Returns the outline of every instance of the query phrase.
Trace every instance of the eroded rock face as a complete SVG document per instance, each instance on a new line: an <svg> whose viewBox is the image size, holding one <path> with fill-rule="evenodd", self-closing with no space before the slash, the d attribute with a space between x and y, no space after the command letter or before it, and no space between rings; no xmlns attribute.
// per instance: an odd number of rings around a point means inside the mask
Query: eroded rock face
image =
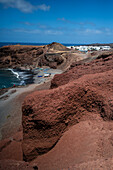
<svg viewBox="0 0 113 170"><path fill-rule="evenodd" d="M9 160L0 160L0 169L3 170L15 170L19 169L24 170L34 170L36 167L36 170L39 168L36 166L29 166L29 164L23 161Z"/></svg>
<svg viewBox="0 0 113 170"><path fill-rule="evenodd" d="M90 62L91 57L85 60L73 63L71 66L69 71L67 71L64 73L57 75L55 75L51 82L51 88L55 88L62 85L66 84L71 81L75 81L74 80L79 78L83 76L84 75L88 74L92 74L101 73L106 71L111 70L113 69L113 52L102 52L104 53L100 55L96 55L99 56L94 60Z"/></svg>
<svg viewBox="0 0 113 170"><path fill-rule="evenodd" d="M24 102L22 107L23 115L22 119L23 129L23 144L22 144L24 156L24 160L29 161L33 160L35 158L39 155L43 154L49 151L57 142L66 130L71 126L85 120L91 120L96 119L99 115L102 120L113 120L113 69L109 69L99 73L97 69L97 74L95 70L94 74L87 74L77 78L73 81L71 81L67 84L59 87L55 89L42 91L33 93L27 96ZM104 61L106 66L108 65L107 61ZM90 67L92 68L94 63ZM96 67L96 60L95 65ZM84 67L85 70L85 64Z"/></svg>
<svg viewBox="0 0 113 170"><path fill-rule="evenodd" d="M38 57L44 53L44 51L43 47L39 47L27 46L15 45L11 45L13 46L8 46L0 48L0 68L11 67L17 67L28 66L26 65L30 66L34 64L34 63L37 59L37 57Z"/></svg>
<svg viewBox="0 0 113 170"><path fill-rule="evenodd" d="M50 67L51 68L52 68L56 69L59 65L63 63L64 60L62 56L61 57L62 53L57 53L59 54L55 53L45 53L40 59L40 60L38 65L41 66L46 65Z"/></svg>
<svg viewBox="0 0 113 170"><path fill-rule="evenodd" d="M40 66L48 66L52 68L56 68L61 64L62 64L64 60L60 51L70 51L66 47L61 44L57 43L53 43L48 45L42 46L35 46L17 45L5 46L0 48L0 68L5 68L9 67L14 68L14 67L18 68L23 67L32 68L30 69Z"/></svg>
<svg viewBox="0 0 113 170"><path fill-rule="evenodd" d="M62 51L70 51L67 47L59 43L54 42L52 43L48 45L47 44L48 50L49 51L55 51L53 50Z"/></svg>
<svg viewBox="0 0 113 170"><path fill-rule="evenodd" d="M69 49L63 45L59 43L55 43L55 42L48 45L42 46L33 46L27 45L29 46L23 45L17 45L5 46L0 48L0 68L16 68L29 69L33 69L39 67L48 66L55 69L57 68L63 70L63 71L68 69L72 63L76 62L77 61L83 60L84 58L88 58L88 57L92 59L94 57L90 55L92 54L80 54L78 51Z"/></svg>

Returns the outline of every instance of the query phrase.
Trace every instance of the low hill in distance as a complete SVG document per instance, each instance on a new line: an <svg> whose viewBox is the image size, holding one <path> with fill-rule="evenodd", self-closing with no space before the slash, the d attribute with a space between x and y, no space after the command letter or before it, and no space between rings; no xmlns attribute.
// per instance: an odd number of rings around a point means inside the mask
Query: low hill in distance
<svg viewBox="0 0 113 170"><path fill-rule="evenodd" d="M69 67L72 62L77 61L82 59L82 57L76 55L76 51L72 51L63 45L59 43L55 43L55 42L53 43L48 45L40 46L33 46L27 45L29 46L23 45L17 45L5 46L0 48L0 68L18 68L29 69L33 69L39 67L47 66L51 68L57 68L61 69L65 67Z"/></svg>
<svg viewBox="0 0 113 170"><path fill-rule="evenodd" d="M94 44L89 44L87 45L96 46L111 46L109 47L113 48L113 43L92 43Z"/></svg>

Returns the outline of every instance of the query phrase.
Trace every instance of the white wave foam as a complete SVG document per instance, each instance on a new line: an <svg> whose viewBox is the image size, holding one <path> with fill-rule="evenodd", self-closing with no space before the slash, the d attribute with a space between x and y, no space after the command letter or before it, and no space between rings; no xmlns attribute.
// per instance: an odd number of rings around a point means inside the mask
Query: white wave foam
<svg viewBox="0 0 113 170"><path fill-rule="evenodd" d="M20 79L19 76L18 72L16 72L12 69L9 68L8 70L9 70L19 79Z"/></svg>
<svg viewBox="0 0 113 170"><path fill-rule="evenodd" d="M23 79L20 83L20 85L25 85L25 81Z"/></svg>

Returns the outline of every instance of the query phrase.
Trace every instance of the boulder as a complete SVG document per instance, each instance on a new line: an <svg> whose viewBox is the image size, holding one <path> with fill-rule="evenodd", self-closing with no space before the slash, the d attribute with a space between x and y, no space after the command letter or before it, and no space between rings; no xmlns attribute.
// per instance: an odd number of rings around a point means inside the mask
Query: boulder
<svg viewBox="0 0 113 170"><path fill-rule="evenodd" d="M24 161L30 161L34 159L38 156L47 152L55 146L58 141L65 131L69 129L69 127L80 122L80 121L96 119L99 115L102 120L113 120L113 80L112 76L113 74L113 70L109 70L102 73L100 73L90 74L84 75L77 79L57 88L51 90L47 90L38 92L34 92L26 97L22 106L22 110L23 114L22 118L23 130L23 142L22 146L24 155Z"/></svg>

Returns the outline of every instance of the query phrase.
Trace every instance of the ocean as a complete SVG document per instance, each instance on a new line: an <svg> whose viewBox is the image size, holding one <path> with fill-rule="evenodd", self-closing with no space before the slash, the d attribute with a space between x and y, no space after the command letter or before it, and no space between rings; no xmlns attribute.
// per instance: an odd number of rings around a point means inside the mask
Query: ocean
<svg viewBox="0 0 113 170"><path fill-rule="evenodd" d="M22 85L32 84L34 81L33 76L33 72L29 70L12 69L0 69L0 89L5 88Z"/></svg>
<svg viewBox="0 0 113 170"><path fill-rule="evenodd" d="M29 70L12 69L0 69L0 89L5 88L11 87L15 85L17 86L19 85L23 85L32 84L34 81L33 76L33 72ZM6 46L9 45L14 45L18 44L23 45L33 45L38 46L50 44L51 43L24 43L14 42L16 43L12 42L0 42L0 47ZM62 45L69 46L76 46L81 44L64 44Z"/></svg>
<svg viewBox="0 0 113 170"><path fill-rule="evenodd" d="M25 45L32 45L36 46L47 45L51 43L28 43L14 42L0 42L0 47L10 45L18 45L16 44ZM72 46L85 45L83 44L72 44L62 43L63 45L68 46Z"/></svg>

